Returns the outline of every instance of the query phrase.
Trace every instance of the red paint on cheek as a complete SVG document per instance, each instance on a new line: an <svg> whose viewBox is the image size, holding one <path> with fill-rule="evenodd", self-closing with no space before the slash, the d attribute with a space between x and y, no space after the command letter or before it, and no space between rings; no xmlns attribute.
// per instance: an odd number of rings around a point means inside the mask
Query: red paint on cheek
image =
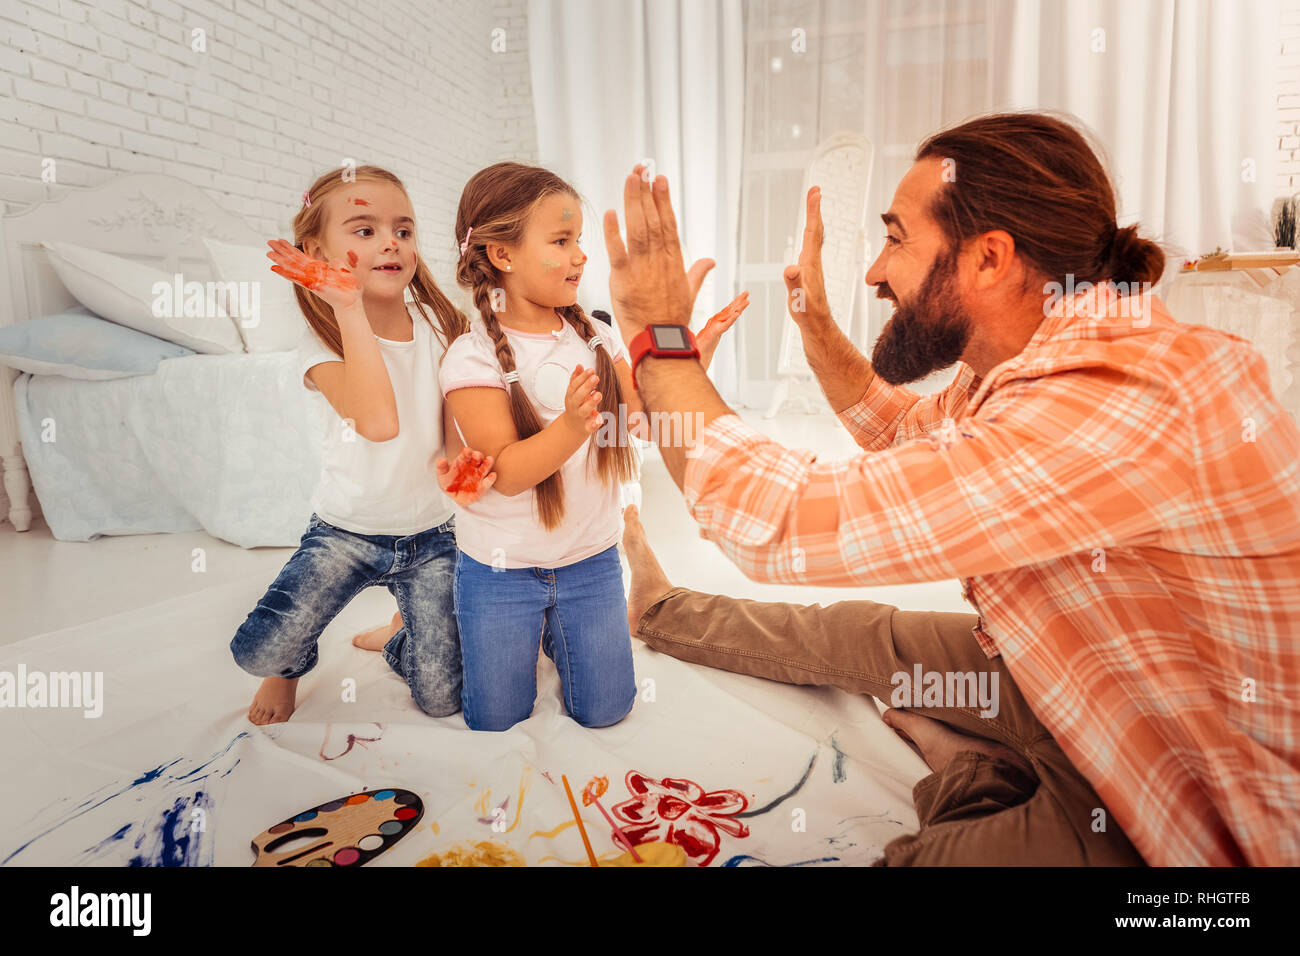
<svg viewBox="0 0 1300 956"><path fill-rule="evenodd" d="M348 249L347 256L347 260L350 266L356 267L358 261L358 257L354 251Z"/></svg>

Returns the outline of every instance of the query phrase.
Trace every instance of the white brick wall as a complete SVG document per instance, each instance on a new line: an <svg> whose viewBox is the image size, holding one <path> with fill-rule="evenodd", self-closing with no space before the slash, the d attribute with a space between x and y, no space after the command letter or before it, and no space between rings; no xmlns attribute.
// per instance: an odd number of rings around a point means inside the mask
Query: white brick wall
<svg viewBox="0 0 1300 956"><path fill-rule="evenodd" d="M460 190L474 170L501 159L537 159L528 65L526 0L403 0L372 5L336 0L5 0L0 5L0 200L12 208L133 171L163 171L201 186L265 236L286 235L303 189L320 173L350 157L390 168L405 180L421 227L423 251L440 281L449 276L454 244L450 234ZM41 183L42 157L57 159L57 185ZM191 50L192 30L206 31L206 53ZM494 29L504 30L504 52L493 50Z"/></svg>
<svg viewBox="0 0 1300 956"><path fill-rule="evenodd" d="M1300 190L1300 0L1278 0L1281 13L1278 82L1276 93L1278 150L1278 193L1282 196L1289 196Z"/></svg>
<svg viewBox="0 0 1300 956"><path fill-rule="evenodd" d="M321 173L350 157L390 168L406 182L420 226L422 250L436 277L454 297L452 226L461 187L475 170L504 158L535 163L537 150L528 62L526 0L401 0L373 5L331 0L0 0L0 207L16 207L102 182L124 172L160 171L199 185L267 237L287 235L303 189ZM56 159L57 184L41 183L42 158ZM206 53L191 50L193 29L206 31ZM7 496L0 489L0 516L8 512Z"/></svg>

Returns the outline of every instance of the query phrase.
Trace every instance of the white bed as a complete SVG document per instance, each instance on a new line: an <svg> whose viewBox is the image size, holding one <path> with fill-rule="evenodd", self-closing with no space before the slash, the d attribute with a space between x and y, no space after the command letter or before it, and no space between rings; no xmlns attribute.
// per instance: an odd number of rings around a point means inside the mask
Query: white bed
<svg viewBox="0 0 1300 956"><path fill-rule="evenodd" d="M310 514L309 498L319 473L321 409L295 379L292 351L165 358L154 374L104 381L85 381L50 375L18 374L7 368L0 392L0 445L9 518L20 532L30 527L29 476L52 534L60 540L90 540L99 535L202 530L244 547L296 544ZM9 291L0 297L0 325L58 312L76 301L57 277L41 242L66 241L184 274L187 281L212 278L204 237L259 247L264 240L198 188L166 175L125 175L93 189L79 190L0 219L0 239ZM49 421L57 425L54 442L43 440Z"/></svg>

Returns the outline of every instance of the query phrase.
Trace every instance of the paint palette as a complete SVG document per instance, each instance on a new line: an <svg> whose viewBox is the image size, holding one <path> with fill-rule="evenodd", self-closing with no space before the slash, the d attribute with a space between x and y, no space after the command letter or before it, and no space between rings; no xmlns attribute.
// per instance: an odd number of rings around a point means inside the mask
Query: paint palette
<svg viewBox="0 0 1300 956"><path fill-rule="evenodd" d="M417 794L404 789L385 789L364 792L339 798L302 812L265 830L251 841L256 857L253 867L308 866L362 866L387 849L416 827L423 814L423 803Z"/></svg>

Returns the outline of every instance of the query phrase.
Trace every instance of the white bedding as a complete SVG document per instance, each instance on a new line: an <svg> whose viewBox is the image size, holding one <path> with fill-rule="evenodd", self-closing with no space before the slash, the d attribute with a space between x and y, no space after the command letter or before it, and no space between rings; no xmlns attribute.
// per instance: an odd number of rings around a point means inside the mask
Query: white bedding
<svg viewBox="0 0 1300 956"><path fill-rule="evenodd" d="M297 545L310 514L309 500L320 472L322 409L298 380L295 371L296 351L253 354L197 355L163 360L154 374L108 381L79 381L56 376L19 375L14 387L22 448L45 519L56 539L86 541L101 535L202 530L243 547Z"/></svg>
<svg viewBox="0 0 1300 956"><path fill-rule="evenodd" d="M103 673L102 715L91 719L79 709L8 709L1 747L0 806L0 865L251 865L250 840L266 828L310 807L359 790L398 787L414 790L425 803L419 827L369 866L408 866L435 856L445 860L485 842L495 855L515 854L526 865L587 865L560 778L565 773L577 796L590 777L607 777L606 810L631 800L628 774L688 782L731 802L722 808L704 799L647 813L662 829L689 817L696 836L687 865L838 865L871 863L890 839L917 828L910 787L928 771L918 757L882 723L870 698L834 689L784 685L684 663L633 641L640 696L628 718L613 727L587 731L564 715L555 667L542 659L534 716L503 734L471 732L459 714L437 720L422 714L380 655L351 647L348 636L387 617L392 601L381 588L364 591L323 633L319 666L300 682L299 710L288 723L259 728L246 722L247 707L258 681L236 669L227 641L262 591L264 581L231 583L0 648L0 671ZM589 806L582 815L597 856L609 860L621 853L597 808ZM355 702L344 700L339 687L348 678L356 680Z"/></svg>

